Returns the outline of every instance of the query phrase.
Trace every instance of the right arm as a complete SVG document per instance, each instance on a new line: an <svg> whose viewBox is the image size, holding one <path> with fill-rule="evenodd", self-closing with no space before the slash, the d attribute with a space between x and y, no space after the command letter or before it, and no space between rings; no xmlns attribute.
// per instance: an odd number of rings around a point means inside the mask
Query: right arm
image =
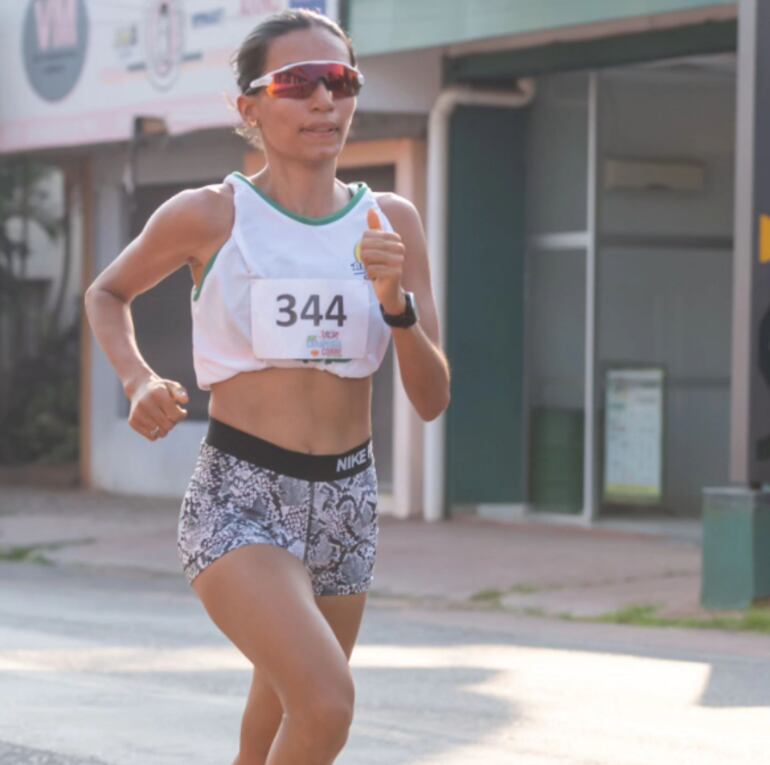
<svg viewBox="0 0 770 765"><path fill-rule="evenodd" d="M136 296L149 290L184 264L199 273L206 262L228 237L232 222L232 203L225 194L210 187L181 191L161 205L149 219L141 232L94 280L85 293L85 307L89 323L98 342L116 371L131 406L129 423L133 429L151 440L164 436L188 413L178 404L187 402L187 395L180 383L164 379L155 373L142 356L137 345L131 312L131 303ZM157 428L157 437L149 436Z"/></svg>

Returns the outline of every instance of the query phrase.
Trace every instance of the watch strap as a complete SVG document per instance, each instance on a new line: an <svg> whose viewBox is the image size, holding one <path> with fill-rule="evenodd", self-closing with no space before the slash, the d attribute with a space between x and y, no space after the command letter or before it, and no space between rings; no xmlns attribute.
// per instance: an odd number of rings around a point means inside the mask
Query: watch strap
<svg viewBox="0 0 770 765"><path fill-rule="evenodd" d="M414 294L405 290L404 295L406 303L405 309L402 313L397 315L387 314L380 303L381 314L385 323L392 327L405 328L409 327L417 322L417 317L414 298Z"/></svg>

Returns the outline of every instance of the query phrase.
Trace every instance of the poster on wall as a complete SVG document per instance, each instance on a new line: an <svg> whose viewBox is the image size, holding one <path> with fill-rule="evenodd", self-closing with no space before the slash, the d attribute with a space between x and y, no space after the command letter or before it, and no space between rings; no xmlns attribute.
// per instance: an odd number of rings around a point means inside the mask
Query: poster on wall
<svg viewBox="0 0 770 765"><path fill-rule="evenodd" d="M65 0L20 0L0 4L0 24L5 42L0 48L0 63L3 73L3 95L0 99L0 152L15 151L126 140L131 138L135 116L162 119L171 135L211 127L226 127L239 122L234 102L238 92L230 59L251 30L268 15L290 8L309 8L339 21L338 0Z"/></svg>
<svg viewBox="0 0 770 765"><path fill-rule="evenodd" d="M604 503L636 505L659 504L662 499L662 467L664 383L664 369L655 367L614 367L607 370L605 382L605 436L603 498Z"/></svg>

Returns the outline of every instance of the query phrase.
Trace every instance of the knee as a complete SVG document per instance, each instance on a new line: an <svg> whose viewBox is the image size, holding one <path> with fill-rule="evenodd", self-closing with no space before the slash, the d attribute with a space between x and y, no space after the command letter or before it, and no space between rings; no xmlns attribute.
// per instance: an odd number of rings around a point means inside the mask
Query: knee
<svg viewBox="0 0 770 765"><path fill-rule="evenodd" d="M344 731L346 736L353 719L354 709L354 701L353 694L332 694L326 693L313 697L305 702L302 711L302 715L307 724L317 732L321 730L339 733Z"/></svg>
<svg viewBox="0 0 770 765"><path fill-rule="evenodd" d="M332 691L328 688L312 693L308 693L296 709L289 709L288 716L293 717L310 742L317 748L320 744L332 751L339 751L346 742L354 714L354 693L352 684Z"/></svg>

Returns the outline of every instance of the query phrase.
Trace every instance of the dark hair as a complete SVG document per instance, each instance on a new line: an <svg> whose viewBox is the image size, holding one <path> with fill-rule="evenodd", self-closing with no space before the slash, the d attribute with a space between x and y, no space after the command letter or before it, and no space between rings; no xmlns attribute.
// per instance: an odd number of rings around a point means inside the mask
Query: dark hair
<svg viewBox="0 0 770 765"><path fill-rule="evenodd" d="M348 49L352 66L356 66L356 58L351 39L336 23L324 15L308 9L288 9L272 15L256 26L247 37L233 56L232 63L241 92L246 94L250 82L264 73L269 46L274 39L296 30L318 27L325 29L343 41Z"/></svg>

